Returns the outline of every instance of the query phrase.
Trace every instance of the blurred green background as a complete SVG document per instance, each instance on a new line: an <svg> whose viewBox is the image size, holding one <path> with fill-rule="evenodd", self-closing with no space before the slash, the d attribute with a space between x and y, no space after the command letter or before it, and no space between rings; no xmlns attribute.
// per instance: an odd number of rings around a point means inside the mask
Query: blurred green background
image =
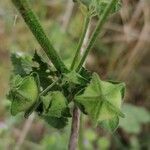
<svg viewBox="0 0 150 150"><path fill-rule="evenodd" d="M112 79L124 81L127 85L127 89L123 107L123 111L126 115L126 119L121 119L119 128L117 130L113 135L99 127L96 128L92 127L90 119L89 121L84 115L81 128L82 132L79 139L79 149L88 150L146 150L150 149L150 117L149 113L150 105L150 67L149 69L150 61L150 0L123 0L123 5L121 11L110 17L108 22L105 26L102 33L99 37L92 51L87 60L86 67L90 70L99 73L102 79ZM15 117L10 115L10 104L6 97L10 73L12 68L10 60L10 53L14 51L23 52L33 54L35 49L39 51L43 55L40 47L12 4L10 0L0 1L0 150L31 150L35 149L40 150L66 150L67 148L70 130L70 124L63 130L59 131L49 126L38 117L33 115L26 121L21 114ZM81 9L78 5L74 5L70 0L30 0L31 4L41 21L54 46L58 51L66 64L69 66L79 39L83 24L84 16ZM91 35L97 18L93 18L89 32Z"/></svg>

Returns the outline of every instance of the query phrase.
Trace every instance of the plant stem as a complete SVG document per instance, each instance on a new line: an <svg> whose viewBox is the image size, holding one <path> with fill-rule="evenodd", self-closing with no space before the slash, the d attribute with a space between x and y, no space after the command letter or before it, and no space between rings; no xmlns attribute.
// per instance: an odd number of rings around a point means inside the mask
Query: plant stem
<svg viewBox="0 0 150 150"><path fill-rule="evenodd" d="M82 33L80 38L76 52L72 63L71 66L71 68L69 69L73 70L78 59L82 45L83 45L84 38L86 34L90 20L90 18L88 14L85 19L85 20Z"/></svg>
<svg viewBox="0 0 150 150"><path fill-rule="evenodd" d="M80 124L79 137L79 150L84 150L84 143L83 130L83 114L81 112L80 119Z"/></svg>
<svg viewBox="0 0 150 150"><path fill-rule="evenodd" d="M60 57L52 45L48 37L44 31L37 17L34 13L30 7L30 6L27 0L12 0L13 4L15 5L19 12L22 16L25 22L28 26L39 43L51 61L55 67L59 72L67 72L67 69Z"/></svg>
<svg viewBox="0 0 150 150"><path fill-rule="evenodd" d="M115 3L116 3L117 0L111 0L111 1L106 8L104 12L99 20L97 25L95 31L94 31L89 43L83 55L83 57L82 57L80 62L76 70L78 72L79 72L81 68L84 63L84 62L86 59L89 52L92 48L94 45L97 38L99 34L102 29L102 28L106 21L110 13L112 8L113 8Z"/></svg>
<svg viewBox="0 0 150 150"><path fill-rule="evenodd" d="M44 90L40 93L40 96L44 96L48 93L46 92L50 92L49 91L59 80L59 79L55 81L51 84Z"/></svg>
<svg viewBox="0 0 150 150"><path fill-rule="evenodd" d="M71 131L69 143L68 149L71 150L76 150L77 149L78 141L79 132L80 124L80 115L81 113L78 107L76 106L75 105L73 112L72 122Z"/></svg>
<svg viewBox="0 0 150 150"><path fill-rule="evenodd" d="M69 149L73 150L77 149L78 145L78 137L79 139L79 148L82 150L83 148L83 138L81 134L82 134L82 130L80 130L82 125L82 120L81 118L83 117L79 117L82 115L79 109L75 107L73 112L72 123L71 134L70 138ZM78 56L80 54L82 56L82 49L84 49L84 46L86 46L89 38L90 24L90 18L86 18L85 20L85 24L83 30L84 30L82 34L84 33L85 34L81 43L82 43L80 49L78 50L81 50L81 51L77 52Z"/></svg>

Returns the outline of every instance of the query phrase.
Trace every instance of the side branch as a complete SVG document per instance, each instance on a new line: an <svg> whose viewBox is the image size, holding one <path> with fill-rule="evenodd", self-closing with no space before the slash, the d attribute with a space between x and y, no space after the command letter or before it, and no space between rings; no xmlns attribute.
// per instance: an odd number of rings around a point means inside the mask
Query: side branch
<svg viewBox="0 0 150 150"><path fill-rule="evenodd" d="M80 52L81 49L84 41L85 36L87 32L88 26L90 22L90 17L87 15L85 19L85 20L82 33L80 38L76 52L72 63L71 66L71 68L69 69L73 70L75 66L76 62L78 62L78 59Z"/></svg>
<svg viewBox="0 0 150 150"><path fill-rule="evenodd" d="M95 30L93 33L89 43L84 53L82 58L81 59L79 64L76 70L78 73L82 67L82 66L84 63L86 59L88 54L93 47L98 36L103 27L103 26L105 23L112 9L116 3L117 0L111 0L109 4L107 6L104 12L99 20Z"/></svg>

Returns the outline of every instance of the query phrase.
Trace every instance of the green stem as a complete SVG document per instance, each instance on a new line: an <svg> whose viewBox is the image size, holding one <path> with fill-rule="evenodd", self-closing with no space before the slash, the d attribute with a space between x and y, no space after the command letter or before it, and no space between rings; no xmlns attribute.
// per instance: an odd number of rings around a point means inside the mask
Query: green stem
<svg viewBox="0 0 150 150"><path fill-rule="evenodd" d="M37 17L34 13L30 7L30 6L27 0L11 0L18 10L22 16L25 22L28 26L39 43L51 61L57 70L61 72L67 72L67 69L60 57L52 45L48 37L44 31Z"/></svg>
<svg viewBox="0 0 150 150"><path fill-rule="evenodd" d="M72 63L71 66L70 70L73 70L78 59L80 52L82 46L84 41L84 38L86 34L90 20L89 15L87 15L85 19L85 20L82 33L80 38L76 52Z"/></svg>
<svg viewBox="0 0 150 150"><path fill-rule="evenodd" d="M49 93L49 91L59 80L59 79L55 81L51 84L44 90L40 93L40 96L43 96L47 94L48 91Z"/></svg>
<svg viewBox="0 0 150 150"><path fill-rule="evenodd" d="M99 34L102 29L102 28L106 21L111 11L114 6L114 4L115 4L117 0L111 0L111 1L106 8L99 21L98 22L98 23L94 32L93 33L89 43L84 53L82 58L81 59L79 64L76 70L78 72L79 72L86 59L89 52L93 47L97 38Z"/></svg>

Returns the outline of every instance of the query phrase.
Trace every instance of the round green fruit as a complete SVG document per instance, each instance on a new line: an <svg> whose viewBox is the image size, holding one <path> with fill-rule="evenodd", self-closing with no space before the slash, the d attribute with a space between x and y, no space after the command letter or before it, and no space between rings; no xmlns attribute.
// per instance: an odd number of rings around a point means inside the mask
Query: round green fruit
<svg viewBox="0 0 150 150"><path fill-rule="evenodd" d="M12 89L13 92L10 91L12 96L12 100L10 101L12 101L11 110L11 114L14 115L18 114L20 112L25 112L29 109L34 105L38 98L38 87L37 82L36 82L34 77L32 76L28 76L24 78L22 78L22 81L18 84L16 88Z"/></svg>

